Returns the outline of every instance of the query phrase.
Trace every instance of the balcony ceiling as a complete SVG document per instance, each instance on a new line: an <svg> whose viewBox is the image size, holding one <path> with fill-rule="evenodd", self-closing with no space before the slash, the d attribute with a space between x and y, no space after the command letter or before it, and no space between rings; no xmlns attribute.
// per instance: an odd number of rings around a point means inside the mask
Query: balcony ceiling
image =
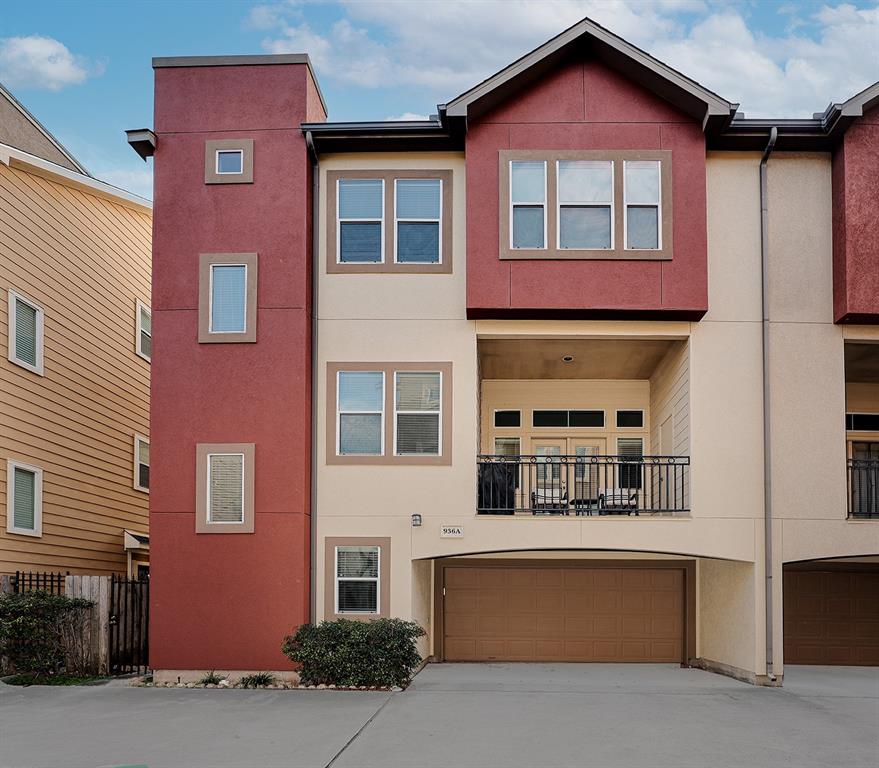
<svg viewBox="0 0 879 768"><path fill-rule="evenodd" d="M845 377L847 382L879 383L879 344L873 343L845 343Z"/></svg>
<svg viewBox="0 0 879 768"><path fill-rule="evenodd" d="M478 346L482 379L648 379L673 345L681 342L666 340L550 339L482 339ZM573 362L566 363L561 359L566 356L573 356Z"/></svg>

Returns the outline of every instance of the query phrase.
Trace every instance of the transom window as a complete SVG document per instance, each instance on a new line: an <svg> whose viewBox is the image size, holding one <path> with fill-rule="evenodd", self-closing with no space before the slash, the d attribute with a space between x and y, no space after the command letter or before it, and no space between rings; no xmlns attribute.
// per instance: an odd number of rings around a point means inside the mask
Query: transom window
<svg viewBox="0 0 879 768"><path fill-rule="evenodd" d="M239 174L243 173L244 155L243 150L217 150L216 155L216 174Z"/></svg>
<svg viewBox="0 0 879 768"><path fill-rule="evenodd" d="M335 614L380 614L380 593L381 549L377 546L336 546L335 551Z"/></svg>
<svg viewBox="0 0 879 768"><path fill-rule="evenodd" d="M7 460L7 532L38 537L42 535L42 498L43 472L41 468L12 460Z"/></svg>
<svg viewBox="0 0 879 768"><path fill-rule="evenodd" d="M244 333L246 329L247 301L247 264L227 264L212 264L210 268L210 333Z"/></svg>
<svg viewBox="0 0 879 768"><path fill-rule="evenodd" d="M439 263L441 258L441 214L442 183L440 179L395 179L395 214L396 240L395 261L399 263Z"/></svg>
<svg viewBox="0 0 879 768"><path fill-rule="evenodd" d="M603 428L605 424L605 415L603 410L533 410L532 415L532 427L582 427Z"/></svg>
<svg viewBox="0 0 879 768"><path fill-rule="evenodd" d="M512 212L510 235L512 247L518 249L541 249L545 247L546 215L546 161L513 161L510 166L511 192L511 208Z"/></svg>
<svg viewBox="0 0 879 768"><path fill-rule="evenodd" d="M441 451L441 410L442 374L438 372L395 372L395 455L439 455Z"/></svg>
<svg viewBox="0 0 879 768"><path fill-rule="evenodd" d="M337 388L337 455L378 456L384 453L384 371L340 371L338 375Z"/></svg>
<svg viewBox="0 0 879 768"><path fill-rule="evenodd" d="M208 522L212 524L239 524L244 522L244 454L233 453L225 454L216 453L207 455L208 466L207 481L208 479L207 498Z"/></svg>
<svg viewBox="0 0 879 768"><path fill-rule="evenodd" d="M383 261L384 179L338 179L338 262L343 263L376 263Z"/></svg>
<svg viewBox="0 0 879 768"><path fill-rule="evenodd" d="M44 316L42 308L36 303L13 290L8 290L8 360L39 375L43 375L43 350Z"/></svg>

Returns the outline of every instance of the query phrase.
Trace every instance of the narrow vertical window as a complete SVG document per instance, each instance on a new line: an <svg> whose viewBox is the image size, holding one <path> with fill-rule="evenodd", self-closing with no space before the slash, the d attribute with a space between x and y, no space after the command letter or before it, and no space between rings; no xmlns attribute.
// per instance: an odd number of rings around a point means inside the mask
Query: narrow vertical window
<svg viewBox="0 0 879 768"><path fill-rule="evenodd" d="M394 413L395 435L395 455L440 455L441 451L441 372L396 372L395 377L395 409Z"/></svg>
<svg viewBox="0 0 879 768"><path fill-rule="evenodd" d="M134 489L146 492L149 492L150 459L149 452L150 448L149 441L145 438L139 435L135 435L134 442Z"/></svg>
<svg viewBox="0 0 879 768"><path fill-rule="evenodd" d="M336 614L378 614L380 610L380 591L379 587L381 566L380 547L374 546L339 546L335 548L335 568L336 602L335 609Z"/></svg>
<svg viewBox="0 0 879 768"><path fill-rule="evenodd" d="M546 245L546 163L542 161L510 161L511 217L511 246L515 249L542 249Z"/></svg>
<svg viewBox="0 0 879 768"><path fill-rule="evenodd" d="M643 438L618 438L617 447L620 462L619 471L619 487L626 489L639 489L643 486L641 481L642 473L643 445ZM631 462L630 465L624 462Z"/></svg>
<svg viewBox="0 0 879 768"><path fill-rule="evenodd" d="M151 312L148 306L141 301L137 301L136 342L136 353L148 361L151 361Z"/></svg>
<svg viewBox="0 0 879 768"><path fill-rule="evenodd" d="M244 454L208 454L208 479L207 498L208 522L214 524L239 524L244 522Z"/></svg>
<svg viewBox="0 0 879 768"><path fill-rule="evenodd" d="M339 371L337 382L337 455L382 455L384 451L384 373L380 371Z"/></svg>
<svg viewBox="0 0 879 768"><path fill-rule="evenodd" d="M8 360L37 374L43 375L43 340L44 314L41 306L10 289L8 295Z"/></svg>
<svg viewBox="0 0 879 768"><path fill-rule="evenodd" d="M625 248L630 250L637 249L655 250L661 248L661 202L660 161L625 161L624 166L625 171L624 190L626 239Z"/></svg>
<svg viewBox="0 0 879 768"><path fill-rule="evenodd" d="M442 192L440 179L396 179L395 187L396 262L401 263L439 263L441 250L441 204Z"/></svg>
<svg viewBox="0 0 879 768"><path fill-rule="evenodd" d="M210 275L210 333L246 333L247 299L247 266L243 264L212 264Z"/></svg>
<svg viewBox="0 0 879 768"><path fill-rule="evenodd" d="M42 496L43 474L42 469L15 461L7 460L7 532L38 537L42 535Z"/></svg>
<svg viewBox="0 0 879 768"><path fill-rule="evenodd" d="M337 188L338 234L337 240L338 250L337 258L340 263L377 263L383 261L384 181L381 179L339 179Z"/></svg>
<svg viewBox="0 0 879 768"><path fill-rule="evenodd" d="M559 237L558 248L563 249L613 249L613 161L558 161L558 227Z"/></svg>

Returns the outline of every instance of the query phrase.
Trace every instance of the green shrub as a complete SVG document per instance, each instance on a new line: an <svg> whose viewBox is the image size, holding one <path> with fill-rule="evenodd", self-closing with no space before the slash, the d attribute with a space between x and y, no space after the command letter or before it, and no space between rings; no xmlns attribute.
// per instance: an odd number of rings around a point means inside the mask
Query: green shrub
<svg viewBox="0 0 879 768"><path fill-rule="evenodd" d="M218 674L213 670L196 682L197 684L206 685L211 684L216 685L220 683L225 677Z"/></svg>
<svg viewBox="0 0 879 768"><path fill-rule="evenodd" d="M265 687L273 684L276 682L276 678L274 674L267 672L258 672L250 675L242 676L238 681L241 686L245 688L254 688Z"/></svg>
<svg viewBox="0 0 879 768"><path fill-rule="evenodd" d="M301 666L300 677L306 684L331 684L350 687L359 686L402 687L407 684L421 660L415 641L426 633L418 624L398 619L381 619L366 621L340 620L324 621L317 625L303 625L283 641L282 652Z"/></svg>
<svg viewBox="0 0 879 768"><path fill-rule="evenodd" d="M89 618L89 610L94 603L81 598L72 598L40 591L0 595L0 657L5 657L9 671L32 675L37 678L53 675L64 669L69 673L83 674L88 672L89 654L84 642L84 627Z"/></svg>

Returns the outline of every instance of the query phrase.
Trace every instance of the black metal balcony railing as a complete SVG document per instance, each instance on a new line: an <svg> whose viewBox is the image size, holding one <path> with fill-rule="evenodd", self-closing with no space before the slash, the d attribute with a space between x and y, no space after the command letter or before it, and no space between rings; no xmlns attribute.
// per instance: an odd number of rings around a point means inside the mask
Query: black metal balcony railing
<svg viewBox="0 0 879 768"><path fill-rule="evenodd" d="M879 518L879 460L873 459L849 459L847 468L848 480L848 517L862 519Z"/></svg>
<svg viewBox="0 0 879 768"><path fill-rule="evenodd" d="M689 512L689 456L638 456L604 455L591 456L479 455L478 463L477 513L481 514L510 515L517 513L529 513L535 515L638 515L642 513L680 514Z"/></svg>

